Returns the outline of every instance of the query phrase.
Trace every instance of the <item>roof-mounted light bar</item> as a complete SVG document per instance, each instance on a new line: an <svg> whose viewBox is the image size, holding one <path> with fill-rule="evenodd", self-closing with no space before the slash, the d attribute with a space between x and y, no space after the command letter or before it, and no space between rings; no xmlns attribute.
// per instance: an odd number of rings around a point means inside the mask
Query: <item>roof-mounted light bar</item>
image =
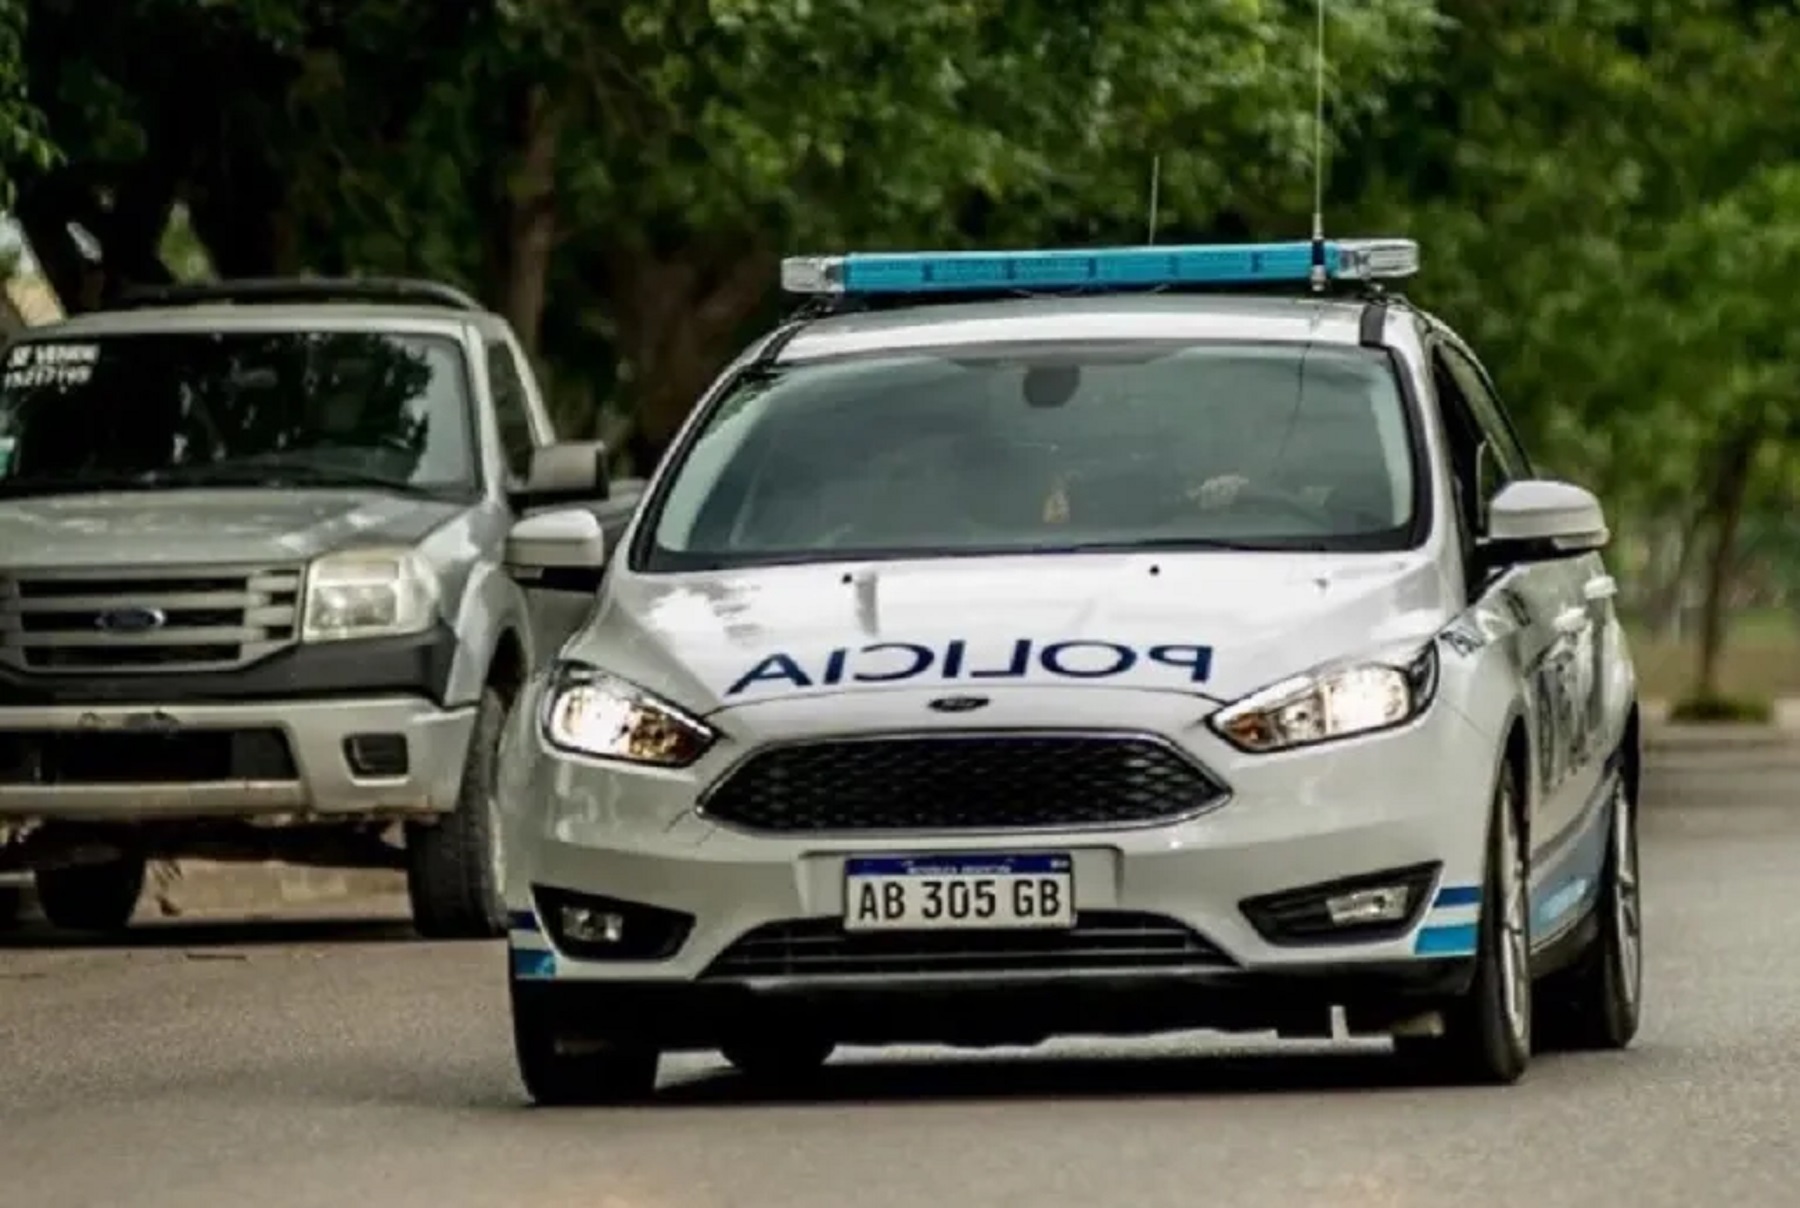
<svg viewBox="0 0 1800 1208"><path fill-rule="evenodd" d="M1314 246L1309 240L1282 243L1123 247L1083 250L873 253L789 257L782 261L782 288L789 293L815 295L987 292L996 290L1131 289L1202 285L1309 283L1314 265ZM1322 246L1326 276L1331 281L1369 281L1412 277L1419 269L1418 243L1407 239L1326 240Z"/></svg>

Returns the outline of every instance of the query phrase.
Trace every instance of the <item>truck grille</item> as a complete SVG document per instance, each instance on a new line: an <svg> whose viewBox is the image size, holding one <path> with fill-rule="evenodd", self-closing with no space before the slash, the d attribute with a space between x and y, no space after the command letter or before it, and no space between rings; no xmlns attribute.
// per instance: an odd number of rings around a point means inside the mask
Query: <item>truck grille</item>
<svg viewBox="0 0 1800 1208"><path fill-rule="evenodd" d="M295 566L234 570L30 574L0 579L0 663L25 672L43 674L126 674L227 669L254 662L296 642L303 570Z"/></svg>
<svg viewBox="0 0 1800 1208"><path fill-rule="evenodd" d="M861 738L782 746L758 752L729 774L702 805L705 816L748 829L769 832L834 832L1050 829L1147 825L1197 813L1224 798L1225 788L1189 759L1160 741L1139 736L1037 734Z"/></svg>
<svg viewBox="0 0 1800 1208"><path fill-rule="evenodd" d="M924 975L937 974L1119 971L1152 968L1215 968L1231 966L1231 959L1209 941L1174 920L1136 912L1082 911L1075 927L1067 931L977 931L852 934L833 919L788 921L757 928L733 943L702 975L707 979Z"/></svg>

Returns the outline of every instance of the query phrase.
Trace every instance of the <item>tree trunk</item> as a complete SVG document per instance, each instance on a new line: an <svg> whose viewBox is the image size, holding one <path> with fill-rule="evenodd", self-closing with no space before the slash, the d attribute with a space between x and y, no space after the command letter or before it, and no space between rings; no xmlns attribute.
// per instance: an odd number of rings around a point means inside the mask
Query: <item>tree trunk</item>
<svg viewBox="0 0 1800 1208"><path fill-rule="evenodd" d="M1716 699L1720 694L1718 678L1720 656L1723 648L1728 594L1737 542L1749 489L1749 471L1763 439L1759 432L1745 432L1726 439L1715 472L1716 476L1709 510L1715 522L1715 536L1706 571L1698 671L1697 695L1703 699Z"/></svg>
<svg viewBox="0 0 1800 1208"><path fill-rule="evenodd" d="M512 326L526 352L535 363L538 356L551 260L557 233L555 177L561 118L546 87L538 84L525 95L519 117L519 141L516 154L506 170L502 242L497 259L498 309Z"/></svg>
<svg viewBox="0 0 1800 1208"><path fill-rule="evenodd" d="M1695 508L1682 522L1675 539L1677 543L1674 565L1653 594L1650 620L1654 632L1660 637L1671 638L1677 637L1687 582L1695 554L1700 547L1700 531L1707 516L1705 508Z"/></svg>
<svg viewBox="0 0 1800 1208"><path fill-rule="evenodd" d="M707 256L695 250L672 258L657 258L639 249L612 256L613 313L622 365L629 377L635 417L633 451L637 472L646 473L665 449L706 387L737 351L734 342L773 286L779 258L765 249L742 249L720 273L706 273Z"/></svg>

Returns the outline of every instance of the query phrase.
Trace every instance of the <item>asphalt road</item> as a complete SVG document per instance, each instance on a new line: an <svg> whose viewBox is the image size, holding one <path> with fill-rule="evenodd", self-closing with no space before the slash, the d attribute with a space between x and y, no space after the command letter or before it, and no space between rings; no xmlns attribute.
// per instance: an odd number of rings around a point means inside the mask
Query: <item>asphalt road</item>
<svg viewBox="0 0 1800 1208"><path fill-rule="evenodd" d="M7 1208L480 1205L613 1208L1156 1205L1211 1208L1498 1205L1540 1207L1800 1205L1800 751L1745 749L1660 756L1647 817L1648 1014L1639 1045L1624 1055L1543 1058L1519 1086L1502 1090L1418 1089L1399 1083L1382 1044L1225 1050L1204 1036L1125 1044L1067 1044L994 1054L842 1052L810 1101L759 1098L717 1061L684 1059L666 1066L662 1102L645 1108L564 1112L528 1109L513 1078L498 946L417 944L392 920L156 925L127 948L65 948L29 935L0 950L0 1204Z"/></svg>

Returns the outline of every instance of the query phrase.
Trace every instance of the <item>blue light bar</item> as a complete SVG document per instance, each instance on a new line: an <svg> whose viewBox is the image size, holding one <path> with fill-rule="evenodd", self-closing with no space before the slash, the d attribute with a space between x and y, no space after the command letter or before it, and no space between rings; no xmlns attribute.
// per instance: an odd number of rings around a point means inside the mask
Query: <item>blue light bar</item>
<svg viewBox="0 0 1800 1208"><path fill-rule="evenodd" d="M781 264L784 291L802 294L956 293L1000 290L1119 289L1193 285L1309 283L1313 270L1313 246L1308 240L1282 243L1119 247L1084 250L1039 250L984 252L851 253L839 255L788 257ZM1406 278L1419 270L1417 242L1405 239L1327 240L1323 246L1326 279L1348 281Z"/></svg>

